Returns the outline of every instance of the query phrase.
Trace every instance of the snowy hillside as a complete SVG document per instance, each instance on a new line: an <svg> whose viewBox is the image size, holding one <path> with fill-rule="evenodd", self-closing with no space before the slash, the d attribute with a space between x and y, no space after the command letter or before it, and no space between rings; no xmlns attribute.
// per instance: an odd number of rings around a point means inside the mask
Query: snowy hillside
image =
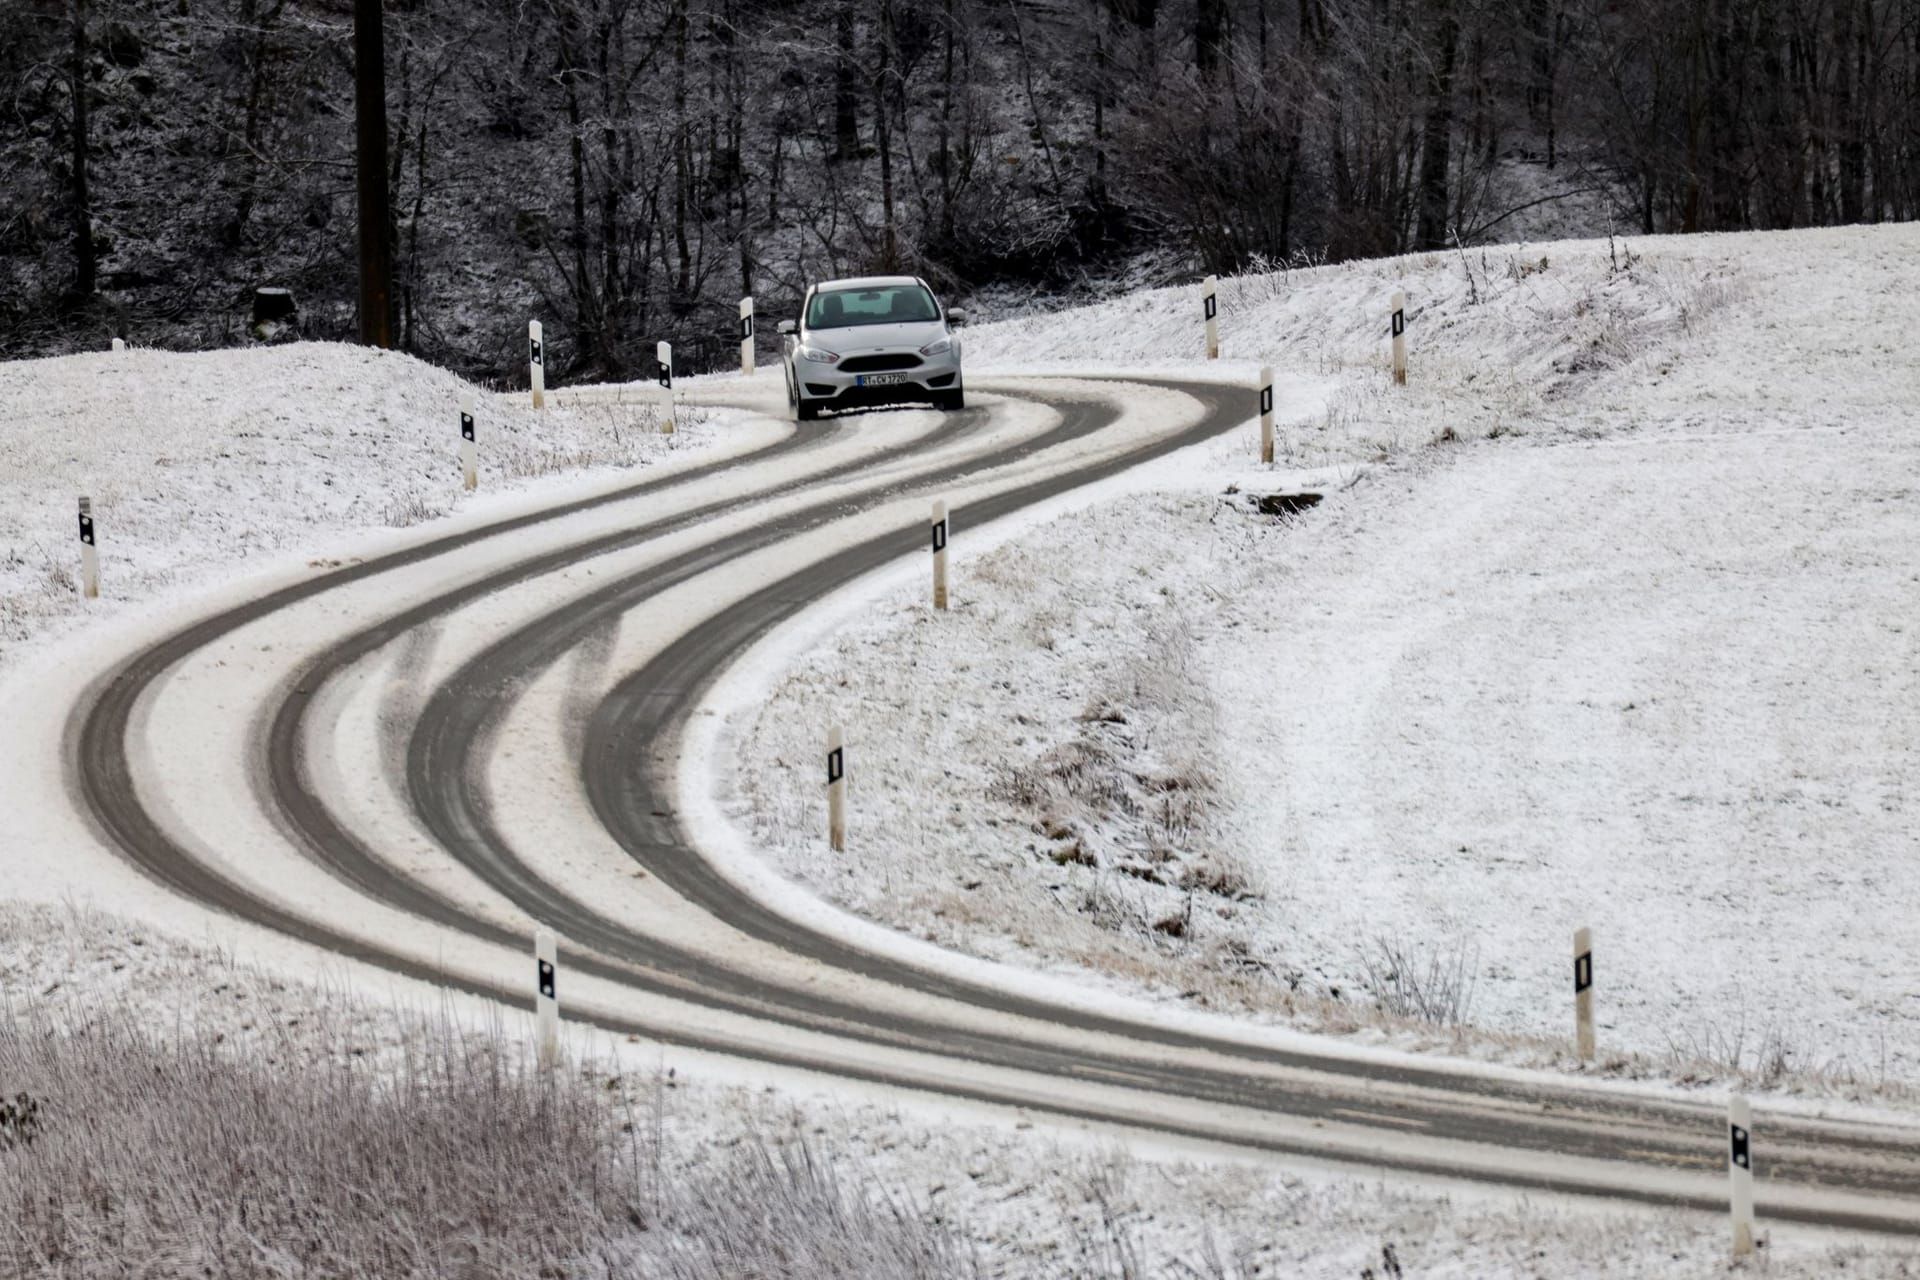
<svg viewBox="0 0 1920 1280"><path fill-rule="evenodd" d="M1279 487L1253 463L1253 426L1159 474L1161 489L1033 529L973 531L955 512L955 612L936 620L918 582L873 603L843 600L846 626L794 665L739 739L746 762L735 818L788 875L856 911L957 949L1218 1009L1534 1063L1570 1062L1572 931L1594 928L1603 1068L1697 1079L1737 1069L1759 1082L1902 1095L1920 1078L1920 1008L1908 979L1916 766L1914 474L1920 374L1898 346L1904 311L1920 280L1920 233L1909 227L1447 254L1228 282L1220 309L1226 358L1332 378L1328 405L1286 438L1328 498L1298 520L1260 514L1230 487ZM968 358L1022 367L1103 359L1164 369L1201 351L1196 294L1176 289L972 333ZM855 835L844 857L826 850L813 756L828 722L847 727ZM1407 290L1413 373L1404 391L1387 380L1386 296Z"/></svg>
<svg viewBox="0 0 1920 1280"><path fill-rule="evenodd" d="M505 486L522 491L582 472L614 475L714 441L706 410L682 415L677 434L663 438L652 403L558 406L536 417L524 395L491 395L411 357L341 344L308 343L190 355L141 349L0 364L0 667L7 665L20 642L42 630L180 586L219 580L262 553L317 549L319 539L370 528L407 526L490 503ZM76 499L91 497L101 544L103 601L85 606L77 597ZM459 458L459 403L468 390L479 395L480 493L464 495Z"/></svg>
<svg viewBox="0 0 1920 1280"><path fill-rule="evenodd" d="M742 783L731 814L767 861L813 894L918 937L1102 990L1393 1045L1572 1069L1566 980L1573 927L1596 930L1602 1071L1695 1083L1741 1073L1764 1085L1911 1103L1920 1077L1920 1006L1911 991L1916 696L1912 421L1920 384L1898 328L1920 276L1917 230L1888 228L1448 254L1224 282L1222 363L1204 365L1194 290L1147 292L1070 314L970 330L969 374L1101 368L1247 381L1267 362L1285 377L1281 464L1262 469L1246 427L1038 515L981 528L954 511L954 610L927 608L923 561L897 566L805 616L832 638L779 656L768 697L727 731ZM1725 1220L1385 1179L805 1074L577 1030L564 1089L594 1192L556 1264L752 1271L742 1239L831 1275L1005 1275L1722 1275ZM703 406L662 438L647 398L577 397L536 417L519 396L481 397L482 491L461 493L455 412L465 383L409 358L313 344L192 356L139 351L0 365L0 675L18 685L60 635L278 564L305 567L772 440L787 430L770 416ZM22 1014L0 1041L0 1084L44 1095L149 1075L87 1069L118 1026L152 1034L167 1069L331 1081L350 1099L379 1098L418 1049L429 1070L463 1043L511 1085L525 1034L523 1011L448 997L437 1024L414 1015L426 987L286 944L235 952L236 921L185 941L141 919L0 901L0 1002ZM156 1110L153 1091L105 1089L128 1129L79 1126L70 1186L101 1169L163 1192L194 1148L120 1134L220 1131L217 1088ZM1910 1275L1913 1257L1883 1241L1767 1225L1770 1275ZM63 1206L0 1160L0 1198L65 1231L125 1240L104 1196ZM849 852L827 851L817 765L828 723L846 726L853 797ZM106 598L78 601L73 499L88 493L101 520ZM435 1232L494 1237L408 1200L378 1224L426 1256ZM1386 378L1386 296L1408 293L1413 376L1405 389ZM779 405L770 374L688 381L692 401ZM856 415L837 448L908 439L936 414ZM218 1255L187 1213L134 1224L180 1256ZM270 1257L213 1195L220 1242L265 1268ZM1262 513L1254 495L1307 488L1325 499L1297 516ZM494 1187L518 1188L523 1154L502 1142Z"/></svg>
<svg viewBox="0 0 1920 1280"><path fill-rule="evenodd" d="M123 1130L68 1143L62 1167L109 1179L139 1177L174 1214L116 1221L101 1196L70 1206L58 1233L70 1246L111 1228L118 1259L131 1241L181 1257L248 1258L299 1204L262 1196L251 1223L213 1209L214 1229L200 1231L195 1192L245 1183L295 1187L308 1203L330 1189L320 1162L347 1147L362 1160L330 1221L342 1226L314 1246L339 1275L361 1259L430 1256L435 1231L470 1228L501 1265L544 1247L570 1257L621 1258L632 1275L735 1276L762 1258L769 1274L849 1280L946 1280L959 1275L1075 1280L1170 1275L1351 1280L1391 1255L1410 1277L1535 1278L1549 1259L1567 1274L1614 1280L1723 1274L1724 1224L1708 1215L1595 1213L1592 1208L1412 1186L1318 1168L1286 1169L1176 1146L1131 1155L1112 1134L1081 1134L901 1099L822 1096L805 1080L775 1092L711 1062L665 1068L653 1048L594 1038L578 1071L561 1079L572 1118L605 1121L609 1137L492 1126L489 1142L439 1129L450 1103L408 1099L407 1119L369 1143L363 1092L387 1088L398 1060L490 1062L479 1078L490 1110L525 1079L519 1047L499 1047L500 1023L468 1033L441 1008L329 980L318 986L234 963L231 956L136 923L67 908L0 906L0 1001L31 1012L33 1035L0 1044L10 1090L85 1092L116 1117L178 1142L125 1143ZM199 1162L213 1110L251 1069L272 1082L249 1100L288 1098L289 1079L315 1088L282 1110L331 1132L263 1168L209 1169ZM1911 1275L1915 1257L1904 1248L1796 1232L1770 1233L1766 1274L1798 1280ZM477 1185L503 1163L530 1159L582 1191L582 1205L556 1223L525 1212L518 1163L508 1163L494 1192ZM439 1196L422 1205L413 1191L376 1203L361 1187L456 1145L472 1167L432 1180ZM49 1220L46 1189L0 1161L0 1204L32 1206L0 1250L32 1247ZM192 1080L188 1100L79 1071L98 1059ZM650 1219L637 1230L626 1212L598 1219L590 1196L637 1199ZM151 1048L121 1039L129 1025L155 1034ZM515 1198L501 1219L481 1225L502 1194ZM615 1175L582 1187L579 1164Z"/></svg>

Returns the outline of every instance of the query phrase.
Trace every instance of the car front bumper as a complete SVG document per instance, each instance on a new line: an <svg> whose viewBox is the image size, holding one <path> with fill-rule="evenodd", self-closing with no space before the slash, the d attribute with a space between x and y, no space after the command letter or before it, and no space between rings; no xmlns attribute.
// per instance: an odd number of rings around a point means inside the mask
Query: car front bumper
<svg viewBox="0 0 1920 1280"><path fill-rule="evenodd" d="M838 366L796 357L794 361L801 393L806 400L820 403L822 407L924 401L961 387L961 361L958 353L950 352L931 357L916 357L921 361L914 368L866 373L845 371ZM862 382L873 378L895 378L899 381Z"/></svg>

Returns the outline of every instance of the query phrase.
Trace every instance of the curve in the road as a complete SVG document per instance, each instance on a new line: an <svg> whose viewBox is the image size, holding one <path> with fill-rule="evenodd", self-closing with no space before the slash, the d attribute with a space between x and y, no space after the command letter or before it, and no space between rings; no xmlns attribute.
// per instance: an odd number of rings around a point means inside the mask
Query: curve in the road
<svg viewBox="0 0 1920 1280"><path fill-rule="evenodd" d="M1137 1088L1271 1110L1301 1109L1262 1080L1223 1071L1171 1071L1116 1057L1078 1063L1052 1048L940 1026L881 1026L845 1002L796 1003L792 991L755 990L702 957L638 942L520 865L472 801L470 753L504 705L483 695L503 671L518 675L554 660L594 626L662 588L847 510L842 500L686 554L510 636L464 666L428 703L409 757L409 782L423 819L447 848L529 912L606 957L605 976L775 1019L1043 1072L1123 1081ZM1028 1001L873 956L801 928L740 894L690 847L661 802L666 779L632 773L607 762L649 758L676 737L698 689L732 656L813 597L919 545L920 525L848 549L702 624L622 683L596 713L588 733L587 785L600 820L647 868L690 900L763 941L875 979L1023 1017L1235 1057L1255 1056L1248 1048ZM78 725L76 766L86 802L122 849L177 890L292 934L404 971L420 967L299 917L231 884L171 844L135 796L124 740L133 703L169 666L225 631L336 584L402 563L394 556L322 577L191 628L146 652L101 690ZM441 924L516 945L524 940L460 911L390 871L372 851L357 848L303 779L296 754L307 696L292 692L274 718L269 766L284 812L319 856L362 891ZM491 590L663 531L666 522L538 558L405 611L337 646L300 677L305 690L411 627ZM981 522L1232 427L1240 420L1217 386L1184 387L1208 407L1199 424L1138 449L971 504L971 517ZM1594 1095L1584 1100L1592 1116L1630 1123L1640 1151L1654 1141L1669 1164L1692 1167L1717 1150L1701 1110L1649 1106ZM1540 1127L1494 1122L1443 1107L1427 1117L1463 1140L1540 1146ZM1436 1070L1376 1067L1377 1078L1438 1089L1488 1091L1488 1082ZM1893 1164L1867 1177L1887 1191L1910 1195L1915 1175ZM1810 1148L1795 1180L1818 1182L1837 1171ZM502 529L495 526L400 554L412 561ZM1850 1225L1912 1228L1903 1216L1865 1213L1846 1219ZM875 488L863 502L943 478L936 472ZM1062 423L1049 444L1103 427L1089 418ZM1859 1149L1852 1134L1806 1135L1818 1147ZM1579 1191L1573 1182L1535 1174L1511 1180ZM654 484L682 483L738 462L664 477ZM1588 1138L1589 1155L1618 1156L1599 1131ZM1291 1065L1338 1071L1329 1059L1300 1055ZM597 501L612 501L649 487L643 484ZM1687 1202L1671 1194L1649 1194L1658 1203ZM1656 1141L1667 1123L1676 1129L1669 1143ZM550 519L590 503L541 514Z"/></svg>

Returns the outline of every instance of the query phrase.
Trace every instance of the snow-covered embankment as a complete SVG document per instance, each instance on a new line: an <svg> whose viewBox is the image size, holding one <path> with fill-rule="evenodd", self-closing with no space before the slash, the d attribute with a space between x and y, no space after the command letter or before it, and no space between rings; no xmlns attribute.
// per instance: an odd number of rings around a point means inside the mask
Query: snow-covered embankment
<svg viewBox="0 0 1920 1280"><path fill-rule="evenodd" d="M1158 476L1159 489L1035 528L975 531L955 512L955 612L936 618L917 587L844 606L847 624L795 662L773 698L737 732L745 766L734 817L784 873L850 909L952 948L1199 1006L1525 1063L1566 1063L1572 930L1596 929L1602 1058L1627 1074L1723 1075L1899 1096L1920 1074L1920 1002L1911 987L1916 700L1911 430L1920 377L1897 347L1901 316L1920 281L1913 227L1552 245L1298 271L1223 285L1224 354L1240 374L1267 363L1333 380L1327 405L1285 434L1283 472L1311 465L1327 501L1298 522L1259 513L1229 489L1284 483L1255 473L1253 426ZM1169 373L1201 343L1192 290L1169 290L973 333L973 366L1086 367L1085 353ZM848 727L857 836L842 857L820 839L816 741L829 721ZM1409 295L1414 374L1403 391L1386 378L1385 298L1397 287Z"/></svg>

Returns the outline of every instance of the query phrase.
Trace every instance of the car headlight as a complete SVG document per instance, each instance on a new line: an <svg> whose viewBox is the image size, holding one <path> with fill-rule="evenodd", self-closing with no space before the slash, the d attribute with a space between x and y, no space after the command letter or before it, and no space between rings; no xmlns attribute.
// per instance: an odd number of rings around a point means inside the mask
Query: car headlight
<svg viewBox="0 0 1920 1280"><path fill-rule="evenodd" d="M798 352L805 358L812 361L826 363L836 363L840 357L835 353L817 348L802 346Z"/></svg>
<svg viewBox="0 0 1920 1280"><path fill-rule="evenodd" d="M933 356L943 354L951 350L953 343L951 338L943 337L920 349L920 354L924 356Z"/></svg>

